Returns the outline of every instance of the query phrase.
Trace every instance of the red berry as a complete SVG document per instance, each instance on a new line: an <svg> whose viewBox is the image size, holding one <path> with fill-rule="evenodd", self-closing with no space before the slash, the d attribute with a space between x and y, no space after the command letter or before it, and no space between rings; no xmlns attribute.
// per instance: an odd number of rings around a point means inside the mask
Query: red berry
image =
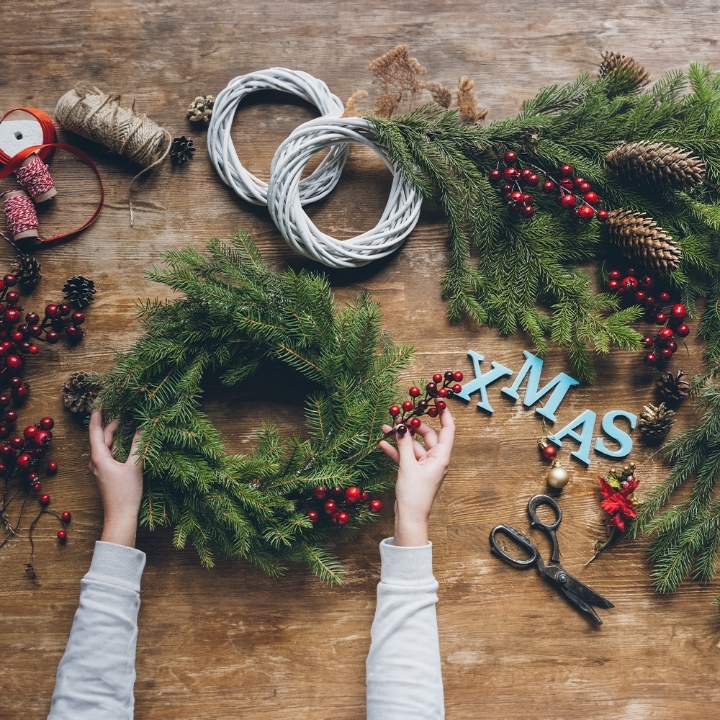
<svg viewBox="0 0 720 720"><path fill-rule="evenodd" d="M436 396L438 391L436 383L432 382L430 382L426 384L426 393L432 397Z"/></svg>
<svg viewBox="0 0 720 720"><path fill-rule="evenodd" d="M686 337L690 332L690 328L687 324L683 323L678 325L675 331L679 337Z"/></svg>
<svg viewBox="0 0 720 720"><path fill-rule="evenodd" d="M337 519L339 512L338 510L337 510L332 513L331 514L331 521L335 524L337 524Z"/></svg>
<svg viewBox="0 0 720 720"><path fill-rule="evenodd" d="M52 436L49 431L43 430L38 430L33 437L33 444L37 447L46 447L50 445Z"/></svg>
<svg viewBox="0 0 720 720"><path fill-rule="evenodd" d="M37 493L41 491L42 487L41 483L37 480L32 483L31 488L32 491Z"/></svg>
<svg viewBox="0 0 720 720"><path fill-rule="evenodd" d="M74 311L71 316L71 321L74 325L78 326L84 323L86 318L84 313L80 311Z"/></svg>
<svg viewBox="0 0 720 720"><path fill-rule="evenodd" d="M4 413L4 418L9 425L14 425L17 421L18 416L16 412L11 410Z"/></svg>
<svg viewBox="0 0 720 720"><path fill-rule="evenodd" d="M79 339L83 337L84 331L80 328L74 325L67 325L65 329L67 336L72 339Z"/></svg>
<svg viewBox="0 0 720 720"><path fill-rule="evenodd" d="M656 301L655 297L653 296L648 295L646 298L645 303L646 307L651 307L655 305Z"/></svg>
<svg viewBox="0 0 720 720"><path fill-rule="evenodd" d="M462 392L462 385L458 384L454 384L452 387L452 392L456 394Z"/></svg>
<svg viewBox="0 0 720 720"><path fill-rule="evenodd" d="M32 449L32 454L33 458L41 459L45 456L46 452L45 448L40 447Z"/></svg>
<svg viewBox="0 0 720 720"><path fill-rule="evenodd" d="M444 410L447 406L446 402L443 400L437 400L436 403L436 407L440 410Z"/></svg>
<svg viewBox="0 0 720 720"><path fill-rule="evenodd" d="M21 316L20 312L16 309L8 307L5 311L4 314L5 319L10 323L14 323L18 322Z"/></svg>
<svg viewBox="0 0 720 720"><path fill-rule="evenodd" d="M412 397L418 397L421 393L421 389L415 386L414 386L409 389L409 395Z"/></svg>
<svg viewBox="0 0 720 720"><path fill-rule="evenodd" d="M46 339L48 343L53 344L57 343L60 339L60 335L57 331L53 330L49 330L46 334Z"/></svg>
<svg viewBox="0 0 720 720"><path fill-rule="evenodd" d="M338 486L334 486L330 491L331 495L332 495L337 499L343 499L345 496L343 488L342 488Z"/></svg>
<svg viewBox="0 0 720 720"><path fill-rule="evenodd" d="M585 183L586 181L584 178L580 177L576 177L572 179L575 187L579 188L581 184Z"/></svg>
<svg viewBox="0 0 720 720"><path fill-rule="evenodd" d="M549 444L541 447L541 454L544 460L548 461L552 461L557 457L558 451L556 446Z"/></svg>
<svg viewBox="0 0 720 720"><path fill-rule="evenodd" d="M501 192L504 194L508 194L512 192L513 190L513 185L509 183L504 183L501 187Z"/></svg>
<svg viewBox="0 0 720 720"><path fill-rule="evenodd" d="M660 301L663 302L668 302L670 299L670 293L666 291L661 291L658 296Z"/></svg>
<svg viewBox="0 0 720 720"><path fill-rule="evenodd" d="M671 314L674 319L681 320L687 315L687 311L685 305L678 303L672 306Z"/></svg>
<svg viewBox="0 0 720 720"><path fill-rule="evenodd" d="M665 324L667 320L667 316L664 312L659 312L655 314L654 319L655 323L659 325L663 325Z"/></svg>
<svg viewBox="0 0 720 720"><path fill-rule="evenodd" d="M409 411L413 410L414 406L412 402L407 400L402 403L402 409L405 411Z"/></svg>
<svg viewBox="0 0 720 720"><path fill-rule="evenodd" d="M450 382L454 379L454 375L453 371L447 371L444 373L444 377L445 381Z"/></svg>
<svg viewBox="0 0 720 720"><path fill-rule="evenodd" d="M559 174L564 177L568 177L572 175L573 171L573 167L567 164L565 164L560 166L559 170Z"/></svg>
<svg viewBox="0 0 720 720"><path fill-rule="evenodd" d="M21 453L17 458L17 465L19 469L24 470L29 469L32 465L33 457L28 453Z"/></svg>
<svg viewBox="0 0 720 720"><path fill-rule="evenodd" d="M16 400L23 400L29 393L29 386L25 383L19 387L12 390L13 395Z"/></svg>
<svg viewBox="0 0 720 720"><path fill-rule="evenodd" d="M408 429L406 425L402 424L400 424L395 429L398 436L402 437L406 434Z"/></svg>
<svg viewBox="0 0 720 720"><path fill-rule="evenodd" d="M456 381L456 382L460 382L463 380L464 376L462 372L460 371L456 371L452 373L452 378L450 378Z"/></svg>
<svg viewBox="0 0 720 720"><path fill-rule="evenodd" d="M645 275L640 278L640 283L643 288L647 290L651 289L654 285L654 281L652 277L648 275Z"/></svg>
<svg viewBox="0 0 720 720"><path fill-rule="evenodd" d="M518 172L515 168L509 167L503 171L503 178L508 181L512 181L518 174Z"/></svg>
<svg viewBox="0 0 720 720"><path fill-rule="evenodd" d="M495 168L490 171L489 176L490 181L495 182L499 181L502 177L502 173L499 169Z"/></svg>
<svg viewBox="0 0 720 720"><path fill-rule="evenodd" d="M327 499L323 505L323 507L326 513L331 514L337 510L337 503L332 499Z"/></svg>
<svg viewBox="0 0 720 720"><path fill-rule="evenodd" d="M31 343L27 349L27 352L34 355L39 353L39 347L35 345L32 344Z"/></svg>
<svg viewBox="0 0 720 720"><path fill-rule="evenodd" d="M34 312L30 312L26 314L25 319L28 325L35 325L39 322L40 318L38 314Z"/></svg>
<svg viewBox="0 0 720 720"><path fill-rule="evenodd" d="M393 417L395 417L399 415L401 411L400 407L397 405L391 405L389 409L389 414Z"/></svg>
<svg viewBox="0 0 720 720"><path fill-rule="evenodd" d="M16 304L20 298L20 296L18 292L14 291L11 291L6 294L6 301L11 304Z"/></svg>
<svg viewBox="0 0 720 720"><path fill-rule="evenodd" d="M523 197L523 193L519 191L515 190L517 191L513 191L510 195L510 199L515 202L519 202L521 201Z"/></svg>
<svg viewBox="0 0 720 720"><path fill-rule="evenodd" d="M522 198L522 202L527 205L532 205L534 201L534 196L530 193L523 193Z"/></svg>
<svg viewBox="0 0 720 720"><path fill-rule="evenodd" d="M435 373L432 378L433 382L437 384L442 382L443 380L443 375L439 373Z"/></svg>
<svg viewBox="0 0 720 720"><path fill-rule="evenodd" d="M313 510L309 510L306 514L309 520L313 523L317 522L318 518L319 518L319 514L317 511Z"/></svg>
<svg viewBox="0 0 720 720"><path fill-rule="evenodd" d="M15 275L11 274L6 274L3 278L3 282L5 286L11 287L17 284L17 278Z"/></svg>
<svg viewBox="0 0 720 720"><path fill-rule="evenodd" d="M649 336L645 336L643 339L643 346L647 349L653 348L655 344L655 341L653 337Z"/></svg>
<svg viewBox="0 0 720 720"><path fill-rule="evenodd" d="M638 282L636 278L631 276L626 276L622 281L622 286L625 291L632 292L636 290L638 286Z"/></svg>
<svg viewBox="0 0 720 720"><path fill-rule="evenodd" d="M565 193L557 197L558 201L563 208L567 209L575 207L576 200L574 196L570 193Z"/></svg>
<svg viewBox="0 0 720 720"><path fill-rule="evenodd" d="M670 340L673 336L673 330L668 327L662 327L658 333L658 337L664 340Z"/></svg>
<svg viewBox="0 0 720 720"><path fill-rule="evenodd" d="M667 348L669 348L673 354L677 351L678 347L677 343L673 340L670 340L667 344Z"/></svg>
<svg viewBox="0 0 720 720"><path fill-rule="evenodd" d="M609 279L612 280L619 280L623 277L620 271L615 269L616 270L611 270L608 274Z"/></svg>
<svg viewBox="0 0 720 720"><path fill-rule="evenodd" d="M589 183L585 181L578 184L576 184L576 186L580 193L585 194L590 194L592 191L590 183Z"/></svg>
<svg viewBox="0 0 720 720"><path fill-rule="evenodd" d="M59 304L60 311L62 316L65 316L70 314L72 309L70 305L66 303L61 303L63 304Z"/></svg>
<svg viewBox="0 0 720 720"><path fill-rule="evenodd" d="M555 188L555 183L549 180L547 180L543 182L542 187L543 192L548 193L554 192Z"/></svg>
<svg viewBox="0 0 720 720"><path fill-rule="evenodd" d="M367 502L369 499L369 495L366 490L361 490L361 493L360 502Z"/></svg>
<svg viewBox="0 0 720 720"><path fill-rule="evenodd" d="M433 418L438 416L438 411L437 407L432 406L428 408L427 412L428 416Z"/></svg>
<svg viewBox="0 0 720 720"><path fill-rule="evenodd" d="M666 360L671 358L673 354L673 351L668 347L666 347L661 350L661 357Z"/></svg>
<svg viewBox="0 0 720 720"><path fill-rule="evenodd" d="M21 331L16 330L15 332L11 333L11 340L16 343L20 343L24 340L25 336L23 332Z"/></svg>
<svg viewBox="0 0 720 720"><path fill-rule="evenodd" d="M659 359L658 355L652 352L645 354L644 361L647 366L652 366L656 365Z"/></svg>
<svg viewBox="0 0 720 720"><path fill-rule="evenodd" d="M61 309L57 304L51 303L46 306L45 311L45 316L52 319L60 318L62 313Z"/></svg>
<svg viewBox="0 0 720 720"><path fill-rule="evenodd" d="M609 214L607 210L602 209L597 212L597 218L600 222L604 222L608 220Z"/></svg>
<svg viewBox="0 0 720 720"><path fill-rule="evenodd" d="M350 519L350 515L344 511L338 512L336 520L338 525L344 525L348 523Z"/></svg>
<svg viewBox="0 0 720 720"><path fill-rule="evenodd" d="M525 217L531 217L534 215L535 211L534 207L531 205L524 205L521 209L521 214Z"/></svg>
<svg viewBox="0 0 720 720"><path fill-rule="evenodd" d="M9 441L9 443L14 449L19 450L23 448L25 444L25 439L19 436L13 436Z"/></svg>
<svg viewBox="0 0 720 720"><path fill-rule="evenodd" d="M38 428L34 425L29 425L24 429L23 433L24 437L28 440L31 440L35 433L37 432Z"/></svg>
<svg viewBox="0 0 720 720"><path fill-rule="evenodd" d="M526 181L528 185L532 186L536 186L540 183L539 182L540 179L538 175L532 172L527 176L527 177Z"/></svg>
<svg viewBox="0 0 720 720"><path fill-rule="evenodd" d="M509 150L505 152L504 157L505 162L510 163L514 163L517 159L517 153L513 151Z"/></svg>
<svg viewBox="0 0 720 720"><path fill-rule="evenodd" d="M592 218L594 216L595 212L591 206L584 204L579 209L579 216L583 219L587 220Z"/></svg>
<svg viewBox="0 0 720 720"><path fill-rule="evenodd" d="M410 425L413 429L417 429L421 426L421 422L419 418L415 417L410 420Z"/></svg>
<svg viewBox="0 0 720 720"><path fill-rule="evenodd" d="M51 499L49 494L44 494L40 496L39 501L42 506L46 506L50 504Z"/></svg>
<svg viewBox="0 0 720 720"><path fill-rule="evenodd" d="M361 489L356 486L349 486L345 491L345 497L348 503L354 504L360 500L362 492ZM416 418L412 419L416 421Z"/></svg>
<svg viewBox="0 0 720 720"><path fill-rule="evenodd" d="M327 495L328 489L324 486L316 486L312 491L313 497L317 500L323 500ZM49 468L50 462L48 466Z"/></svg>
<svg viewBox="0 0 720 720"><path fill-rule="evenodd" d="M564 178L560 180L559 185L566 190L571 191L574 189L573 181L569 178Z"/></svg>
<svg viewBox="0 0 720 720"><path fill-rule="evenodd" d="M57 531L57 537L60 542L65 542L67 539L67 532L63 529L61 529Z"/></svg>
<svg viewBox="0 0 720 720"><path fill-rule="evenodd" d="M646 292L642 290L639 290L635 292L635 301L639 303L644 303L647 297L647 296Z"/></svg>
<svg viewBox="0 0 720 720"><path fill-rule="evenodd" d="M614 279L613 279L608 282L608 289L612 291L617 291L621 286L619 281Z"/></svg>
<svg viewBox="0 0 720 720"><path fill-rule="evenodd" d="M374 499L370 501L369 508L371 511L376 513L381 511L382 509L382 503L380 500Z"/></svg>
<svg viewBox="0 0 720 720"><path fill-rule="evenodd" d="M33 472L28 474L27 478L28 482L33 483L39 480L39 477L37 473Z"/></svg>
<svg viewBox="0 0 720 720"><path fill-rule="evenodd" d="M21 369L23 365L23 361L21 357L17 355L9 355L6 360L6 364L11 370L16 371Z"/></svg>
<svg viewBox="0 0 720 720"><path fill-rule="evenodd" d="M589 191L584 194L584 200L591 205L597 205L600 200L599 195L593 191Z"/></svg>

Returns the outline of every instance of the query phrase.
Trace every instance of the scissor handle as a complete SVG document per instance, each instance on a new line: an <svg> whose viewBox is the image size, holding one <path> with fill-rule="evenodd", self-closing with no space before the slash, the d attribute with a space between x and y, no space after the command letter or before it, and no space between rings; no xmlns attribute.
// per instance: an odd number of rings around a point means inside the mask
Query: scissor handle
<svg viewBox="0 0 720 720"><path fill-rule="evenodd" d="M500 524L493 528L490 533L490 543L492 552L510 564L523 568L528 568L535 564L539 558L539 554L537 549L530 539L514 528L504 524ZM497 541L496 536L499 532L508 536L515 542L530 553L530 557L526 559L516 557L511 555L502 548Z"/></svg>
<svg viewBox="0 0 720 720"><path fill-rule="evenodd" d="M528 503L528 513L531 523L531 527L542 530L547 534L552 544L551 562L558 563L560 559L559 547L557 540L556 531L562 520L562 511L559 505L555 499L545 494L539 494L532 497ZM549 524L540 519L537 514L537 508L542 505L546 505L551 507L556 514L556 518L554 522Z"/></svg>

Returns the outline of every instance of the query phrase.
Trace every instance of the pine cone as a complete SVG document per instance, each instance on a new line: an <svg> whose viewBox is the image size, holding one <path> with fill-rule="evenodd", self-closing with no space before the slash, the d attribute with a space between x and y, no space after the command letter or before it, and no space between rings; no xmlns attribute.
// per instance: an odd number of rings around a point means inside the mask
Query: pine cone
<svg viewBox="0 0 720 720"><path fill-rule="evenodd" d="M209 123L211 119L215 98L212 94L205 96L197 96L187 109L186 118L192 122L202 122Z"/></svg>
<svg viewBox="0 0 720 720"><path fill-rule="evenodd" d="M644 141L620 145L608 153L605 159L607 164L616 172L638 182L672 187L678 189L686 189L703 183L705 178L705 165L701 160L692 156L690 152L662 143L653 143Z"/></svg>
<svg viewBox="0 0 720 720"><path fill-rule="evenodd" d="M170 149L170 154L171 158L176 164L180 165L193 159L193 155L196 149L194 146L194 141L184 136L182 136L177 138L173 139Z"/></svg>
<svg viewBox="0 0 720 720"><path fill-rule="evenodd" d="M649 73L638 63L633 58L625 56L621 54L607 51L602 54L602 61L599 70L599 76L604 77L612 74L621 79L625 80L633 87L640 88L648 84L650 79Z"/></svg>
<svg viewBox="0 0 720 720"><path fill-rule="evenodd" d="M674 376L671 372L662 373L656 384L660 395L668 402L678 403L689 397L691 389L690 383L686 380L687 374L680 370Z"/></svg>
<svg viewBox="0 0 720 720"><path fill-rule="evenodd" d="M622 208L609 211L606 225L609 238L614 244L618 245L623 254L642 263L648 268L662 274L667 274L675 270L679 267L682 255L680 249L669 235L651 218L644 213L627 209Z"/></svg>
<svg viewBox="0 0 720 720"><path fill-rule="evenodd" d="M90 304L93 300L96 292L94 281L81 276L73 276L67 280L63 288L64 298L78 309L82 309Z"/></svg>
<svg viewBox="0 0 720 720"><path fill-rule="evenodd" d="M72 374L63 386L61 392L61 396L65 407L75 413L88 413L92 412L93 405L102 388L101 381L101 375L95 372L77 372Z"/></svg>
<svg viewBox="0 0 720 720"><path fill-rule="evenodd" d="M41 277L40 271L41 267L37 259L33 256L20 253L11 267L19 282L25 288L30 289L36 286Z"/></svg>
<svg viewBox="0 0 720 720"><path fill-rule="evenodd" d="M640 414L637 426L645 439L654 442L660 442L668 434L674 423L673 417L675 412L667 408L664 402L657 406L650 405L644 407L644 411Z"/></svg>

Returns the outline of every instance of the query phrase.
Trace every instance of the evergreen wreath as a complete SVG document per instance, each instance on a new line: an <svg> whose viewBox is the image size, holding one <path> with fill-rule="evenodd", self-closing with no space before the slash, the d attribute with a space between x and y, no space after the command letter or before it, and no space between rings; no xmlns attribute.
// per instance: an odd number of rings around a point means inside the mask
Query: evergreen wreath
<svg viewBox="0 0 720 720"><path fill-rule="evenodd" d="M146 489L139 521L151 529L174 524L174 546L194 545L204 566L212 567L215 550L229 557L248 559L272 577L283 573L291 562L305 562L316 576L329 583L341 582L342 570L325 541L343 536L375 517L368 507L354 506L348 527L341 529L328 522L313 523L303 508L317 486L345 488L355 485L369 493L391 488L395 469L378 446L389 403L396 397L397 374L410 361L411 349L394 345L382 329L380 308L364 293L340 310L335 303L326 276L289 270L280 275L268 270L246 233L238 232L229 245L213 239L208 245L209 258L190 248L165 254L166 269L152 269L146 276L185 295L180 299L142 304L139 315L144 334L129 351L118 354L114 368L104 377L104 387L98 401L108 418L122 418L117 440L120 457L126 457L135 427L143 427L140 452L144 461ZM235 386L272 361L280 361L314 383L305 408L307 439L281 439L275 426L265 424L258 432L259 442L249 455L226 454L223 438L201 409L205 373L218 375L225 386Z"/></svg>

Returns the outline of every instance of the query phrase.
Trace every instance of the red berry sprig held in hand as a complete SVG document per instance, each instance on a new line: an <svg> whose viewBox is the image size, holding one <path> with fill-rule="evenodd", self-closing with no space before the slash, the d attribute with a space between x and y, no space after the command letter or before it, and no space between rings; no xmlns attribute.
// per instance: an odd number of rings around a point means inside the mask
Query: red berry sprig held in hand
<svg viewBox="0 0 720 720"><path fill-rule="evenodd" d="M447 371L443 374L439 373L434 374L431 381L425 385L424 397L420 398L423 392L418 386L411 387L408 392L411 399L389 407L389 413L392 417L393 429L385 434L404 436L409 430L412 434L421 424L419 417L426 413L429 417L436 417L447 405L446 400L461 391L463 387L459 384L464 374L460 371Z"/></svg>
<svg viewBox="0 0 720 720"><path fill-rule="evenodd" d="M597 216L598 221L605 222L608 217L608 212L597 207L601 202L601 198L588 181L581 177L574 176L573 167L567 164L560 166L556 173L551 173L532 163L526 162L527 167L515 167L519 157L515 151L507 151L490 172L489 179L496 183L502 181L501 194L511 212L518 213L527 218L532 217L535 212L533 195L527 191L527 186L532 187L540 185L543 193L558 193L556 199L559 206L564 209L570 210L574 218L580 221L588 221Z"/></svg>
<svg viewBox="0 0 720 720"><path fill-rule="evenodd" d="M380 500L371 498L368 492L361 488L353 485L344 489L340 487L328 488L324 486L317 486L312 490L310 498L299 499L304 507L306 516L314 526L325 521L340 526L349 524L353 516L364 512L379 513L383 507Z"/></svg>
<svg viewBox="0 0 720 720"><path fill-rule="evenodd" d="M643 346L647 351L644 357L645 365L655 366L669 360L678 349L676 337L683 338L689 336L690 328L686 323L687 309L682 303L671 303L671 294L666 290L657 290L655 280L649 275L640 275L631 267L623 273L617 269L611 270L608 275L608 289L629 299L630 303L636 303L646 307L646 321L662 326L654 336L649 334L643 338Z"/></svg>

